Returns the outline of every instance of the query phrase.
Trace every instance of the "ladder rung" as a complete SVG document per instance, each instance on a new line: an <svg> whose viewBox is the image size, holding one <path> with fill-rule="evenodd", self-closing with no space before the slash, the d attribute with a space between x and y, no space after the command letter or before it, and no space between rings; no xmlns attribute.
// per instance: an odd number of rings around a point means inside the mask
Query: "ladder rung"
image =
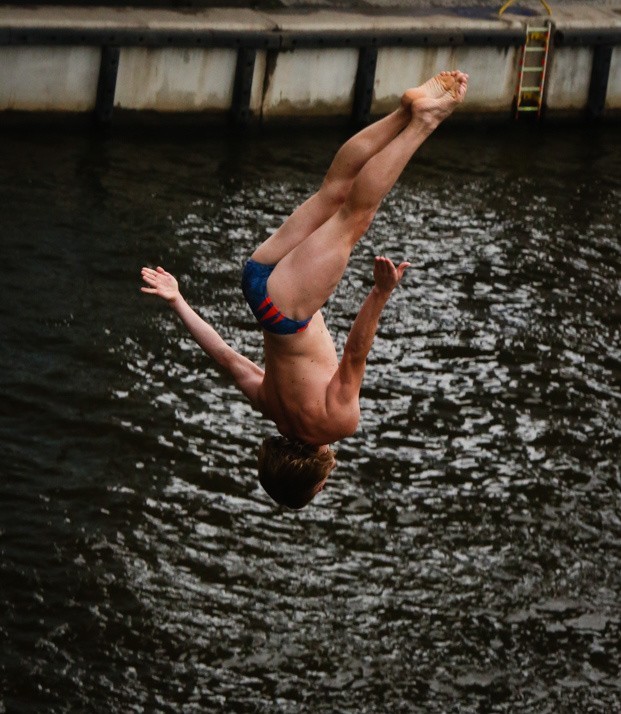
<svg viewBox="0 0 621 714"><path fill-rule="evenodd" d="M525 52L545 52L545 47L526 47L524 48Z"/></svg>
<svg viewBox="0 0 621 714"><path fill-rule="evenodd" d="M526 31L530 33L533 32L548 32L548 27L528 27Z"/></svg>
<svg viewBox="0 0 621 714"><path fill-rule="evenodd" d="M521 89L521 93L525 93L530 92L538 93L542 90L541 89L540 87L524 87L524 85Z"/></svg>
<svg viewBox="0 0 621 714"><path fill-rule="evenodd" d="M526 112L539 111L539 107L527 106L518 106L517 109L518 112Z"/></svg>
<svg viewBox="0 0 621 714"><path fill-rule="evenodd" d="M524 67L522 68L522 72L543 72L543 68L542 66L538 66L536 67Z"/></svg>

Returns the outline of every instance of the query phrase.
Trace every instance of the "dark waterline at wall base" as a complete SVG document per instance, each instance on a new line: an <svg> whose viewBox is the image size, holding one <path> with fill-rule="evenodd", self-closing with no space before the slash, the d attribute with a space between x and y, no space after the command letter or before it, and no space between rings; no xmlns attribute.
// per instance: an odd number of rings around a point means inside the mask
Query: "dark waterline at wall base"
<svg viewBox="0 0 621 714"><path fill-rule="evenodd" d="M86 132L109 137L121 136L131 132L167 133L181 128L196 137L204 135L204 131L251 136L276 134L285 131L294 135L299 132L327 129L338 131L353 132L382 117L382 115L372 116L366 123L357 123L344 117L295 117L276 119L265 125L256 120L240 127L225 114L185 113L169 113L122 111L116 112L113 123L102 125L91 114L77 114L73 112L9 112L0 112L0 126L8 131L20 133L43 129L56 132ZM472 113L454 116L438 130L449 131L456 127L470 129L499 127L508 132L541 132L558 127L586 128L601 125L615 126L621 123L621 111L607 113L606 119L590 117L588 113L556 112L552 115L544 114L541 118L525 117L516 118L513 113Z"/></svg>

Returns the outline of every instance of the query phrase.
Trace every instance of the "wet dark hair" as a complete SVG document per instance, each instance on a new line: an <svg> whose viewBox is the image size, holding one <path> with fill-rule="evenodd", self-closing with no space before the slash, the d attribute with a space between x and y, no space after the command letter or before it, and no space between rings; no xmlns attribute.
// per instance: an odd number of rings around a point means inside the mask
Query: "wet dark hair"
<svg viewBox="0 0 621 714"><path fill-rule="evenodd" d="M316 446L291 441L283 437L270 436L263 441L258 454L258 469L260 483L267 493L278 503L292 509L300 509L307 505L321 489L321 485L335 465L335 452L329 448L324 452L319 453Z"/></svg>

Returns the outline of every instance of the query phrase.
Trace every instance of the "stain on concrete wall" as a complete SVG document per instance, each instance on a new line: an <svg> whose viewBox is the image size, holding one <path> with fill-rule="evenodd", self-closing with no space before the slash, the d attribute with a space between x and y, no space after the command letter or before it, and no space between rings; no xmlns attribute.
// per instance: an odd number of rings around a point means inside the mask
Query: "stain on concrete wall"
<svg viewBox="0 0 621 714"><path fill-rule="evenodd" d="M202 110L227 111L231 106L234 76L237 56L235 49L210 49L178 48L155 49L147 48L123 48L120 57L115 102L116 107L135 110L146 109L168 112L189 112Z"/></svg>
<svg viewBox="0 0 621 714"><path fill-rule="evenodd" d="M353 99L353 92L358 60L358 51L354 49L306 49L279 53L275 63L269 72L263 100L263 114L264 118L301 114L317 116L349 115Z"/></svg>

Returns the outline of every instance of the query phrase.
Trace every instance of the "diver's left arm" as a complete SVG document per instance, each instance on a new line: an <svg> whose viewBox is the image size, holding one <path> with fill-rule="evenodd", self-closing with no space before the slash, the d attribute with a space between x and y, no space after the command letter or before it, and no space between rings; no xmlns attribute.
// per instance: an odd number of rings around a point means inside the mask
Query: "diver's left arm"
<svg viewBox="0 0 621 714"><path fill-rule="evenodd" d="M353 324L347 340L339 367L328 388L328 399L336 399L338 403L345 404L357 401L366 366L366 360L372 346L382 312L393 290L401 279L409 263L403 262L397 268L389 258L376 257L374 267L375 284L362 306Z"/></svg>

